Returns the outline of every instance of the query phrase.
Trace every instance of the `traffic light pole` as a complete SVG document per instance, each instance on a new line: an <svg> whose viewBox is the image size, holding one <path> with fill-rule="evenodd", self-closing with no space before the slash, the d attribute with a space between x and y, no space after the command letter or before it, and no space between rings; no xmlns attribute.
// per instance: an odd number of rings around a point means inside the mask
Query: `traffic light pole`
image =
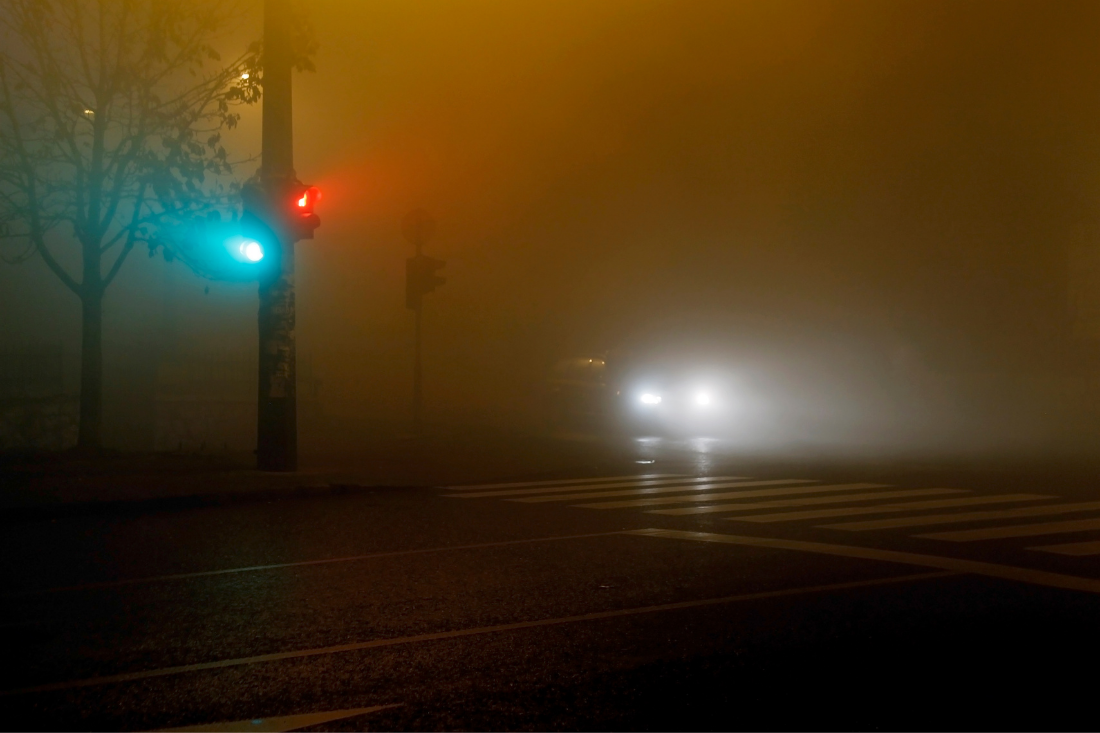
<svg viewBox="0 0 1100 733"><path fill-rule="evenodd" d="M422 321L423 296L431 292L444 283L444 279L435 274L446 262L423 256L423 247L434 231L435 222L429 214L420 208L411 212L404 218L402 227L405 238L415 246L415 256L406 261L406 306L415 311L413 394L413 428L416 435L420 434L422 426Z"/></svg>
<svg viewBox="0 0 1100 733"><path fill-rule="evenodd" d="M279 231L279 267L259 282L259 304L258 323L259 337L257 439L257 468L270 471L295 471L297 466L296 378L294 258L294 238L289 232ZM261 186L273 209L278 209L282 195L296 179L293 166L292 87L291 76L293 59L289 0L264 0L263 98Z"/></svg>
<svg viewBox="0 0 1100 733"><path fill-rule="evenodd" d="M422 208L410 212L400 224L406 238L416 249L416 255L405 262L405 305L416 313L416 333L412 356L412 429L416 435L420 435L421 417L423 406L423 375L421 363L421 318L423 311L423 297L445 282L436 272L446 263L441 260L434 260L423 255L423 247L436 229L436 221Z"/></svg>
<svg viewBox="0 0 1100 733"><path fill-rule="evenodd" d="M415 311L414 377L413 382L413 422L414 434L418 436L421 434L422 406L422 301L417 304ZM420 257L422 253L422 240L418 239L416 243L416 256Z"/></svg>

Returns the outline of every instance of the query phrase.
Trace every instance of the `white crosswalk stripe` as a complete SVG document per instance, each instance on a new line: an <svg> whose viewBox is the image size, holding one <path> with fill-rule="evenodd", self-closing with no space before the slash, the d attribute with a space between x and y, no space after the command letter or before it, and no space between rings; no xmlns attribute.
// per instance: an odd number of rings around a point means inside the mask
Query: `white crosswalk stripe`
<svg viewBox="0 0 1100 733"><path fill-rule="evenodd" d="M656 510L650 510L645 513L660 514L677 516L685 515L755 511L774 508L867 501L918 496L940 495L954 493L965 493L965 490L941 488L932 489L902 490L887 492L859 493L836 496L816 496L804 498L730 504L723 504L701 507L692 507Z"/></svg>
<svg viewBox="0 0 1100 733"><path fill-rule="evenodd" d="M1052 545L1030 547L1026 549L1070 556L1088 556L1100 554L1100 541L1086 541L1084 542L1068 543Z"/></svg>
<svg viewBox="0 0 1100 733"><path fill-rule="evenodd" d="M817 483L811 480L785 479L783 480L749 481L737 481L713 483L707 483L696 485L674 485L655 488L649 488L583 493L560 494L555 495L513 499L508 501L526 503L535 503L557 501L566 501L627 496L640 496L667 493L690 492L703 492L715 489L758 486L784 485L810 483Z"/></svg>
<svg viewBox="0 0 1100 733"><path fill-rule="evenodd" d="M739 480L747 477L729 477L687 478L669 478L634 481L565 486L559 485L548 487L483 491L468 493L464 492L447 494L448 498L476 498L542 495L553 494L563 492L574 492L633 487L634 488L666 486L680 486L689 487L699 484L706 484L718 481L726 481Z"/></svg>
<svg viewBox="0 0 1100 733"><path fill-rule="evenodd" d="M888 486L880 484L852 483L821 486L801 486L745 491L738 491L713 494L690 495L586 504L578 504L574 506L592 509L611 509L640 507L678 503L700 503L725 500L769 496L838 492L852 490L882 488Z"/></svg>
<svg viewBox="0 0 1100 733"><path fill-rule="evenodd" d="M971 522L1029 517L1046 516L1058 514L1100 510L1100 501L1047 505L1014 509L927 515L918 516L822 525L826 528L850 531L861 531L924 526L936 524Z"/></svg>
<svg viewBox="0 0 1100 733"><path fill-rule="evenodd" d="M632 475L601 477L593 477L573 479L560 479L536 481L487 484L451 486L446 487L447 489L468 491L472 490L513 488L543 486L563 486L575 484L593 483L626 480L639 480L663 478L673 478L680 475L674 474L647 474L643 475Z"/></svg>
<svg viewBox="0 0 1100 733"><path fill-rule="evenodd" d="M965 542L1079 532L1100 529L1100 518L1087 519L1005 526L978 529L950 531L917 535L922 538L959 542Z"/></svg>
<svg viewBox="0 0 1100 733"><path fill-rule="evenodd" d="M1056 498L1048 495L1022 494L1004 494L1006 495L978 496L948 499L880 504L869 506L848 507L772 513L728 518L731 521L763 523L788 522L869 514L909 512L925 510L989 504L1033 501ZM673 510L663 510L669 513Z"/></svg>

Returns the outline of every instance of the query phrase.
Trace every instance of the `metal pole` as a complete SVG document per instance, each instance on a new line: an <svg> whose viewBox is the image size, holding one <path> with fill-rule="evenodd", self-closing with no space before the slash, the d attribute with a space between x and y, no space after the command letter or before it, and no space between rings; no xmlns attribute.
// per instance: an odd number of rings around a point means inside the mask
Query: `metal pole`
<svg viewBox="0 0 1100 733"><path fill-rule="evenodd" d="M259 282L259 308L258 319L259 341L257 435L257 468L270 471L294 471L297 467L296 380L294 262L294 242L289 232L279 232L279 270ZM261 184L273 210L279 210L280 203L296 178L293 166L291 14L288 0L264 0L263 115Z"/></svg>

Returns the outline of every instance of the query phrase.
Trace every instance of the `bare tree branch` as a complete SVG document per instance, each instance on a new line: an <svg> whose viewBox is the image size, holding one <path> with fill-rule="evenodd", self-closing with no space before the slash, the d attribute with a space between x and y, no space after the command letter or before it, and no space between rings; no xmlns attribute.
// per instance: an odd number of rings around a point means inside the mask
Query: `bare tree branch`
<svg viewBox="0 0 1100 733"><path fill-rule="evenodd" d="M128 236L125 244L112 266L103 280L102 287L105 290L112 282L130 253L133 249L134 245L134 240L132 236Z"/></svg>
<svg viewBox="0 0 1100 733"><path fill-rule="evenodd" d="M35 243L35 248L49 268L62 282L66 287L79 296L82 295L83 290L81 284L71 277L57 261L49 250L44 241L39 241Z"/></svg>
<svg viewBox="0 0 1100 733"><path fill-rule="evenodd" d="M168 228L155 238L157 247L173 247L190 221L214 207L227 206L228 174L253 158L230 158L221 143L220 129L235 125L234 106L259 100L258 44L232 55L229 64L220 63L211 41L228 28L239 6L225 0L8 0L0 11L0 69L9 69L0 122L0 234L7 238L8 225L41 234L64 223L87 256L97 257L121 242L125 253L116 258L110 272L122 266L136 241L151 241L150 229ZM55 265L59 262L48 249L42 255ZM251 69L250 80L240 80L241 69Z"/></svg>

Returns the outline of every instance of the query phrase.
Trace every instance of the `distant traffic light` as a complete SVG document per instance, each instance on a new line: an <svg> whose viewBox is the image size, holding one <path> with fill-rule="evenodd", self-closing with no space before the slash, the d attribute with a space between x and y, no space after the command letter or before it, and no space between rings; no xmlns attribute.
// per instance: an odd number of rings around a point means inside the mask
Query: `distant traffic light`
<svg viewBox="0 0 1100 733"><path fill-rule="evenodd" d="M445 261L419 254L407 259L406 278L406 303L408 308L415 310L420 310L422 296L432 292L447 281L436 272L445 266Z"/></svg>

